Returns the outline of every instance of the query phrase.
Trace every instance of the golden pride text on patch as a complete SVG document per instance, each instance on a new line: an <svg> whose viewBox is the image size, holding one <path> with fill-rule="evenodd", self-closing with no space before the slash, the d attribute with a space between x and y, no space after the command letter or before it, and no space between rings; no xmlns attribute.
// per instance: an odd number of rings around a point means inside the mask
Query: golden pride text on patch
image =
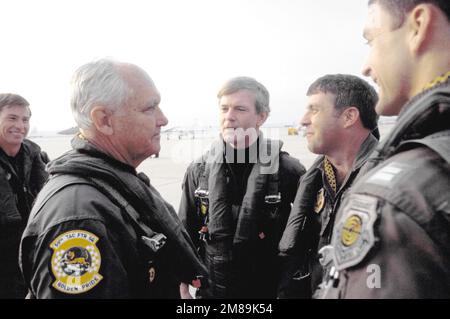
<svg viewBox="0 0 450 319"><path fill-rule="evenodd" d="M95 287L103 278L99 273L101 262L101 256L96 244L99 238L93 234L89 232L81 230L72 230L64 233L57 237L50 245L53 250L53 254L51 260L51 266L52 272L56 279L52 286L59 291L69 294L78 294L86 292Z"/></svg>

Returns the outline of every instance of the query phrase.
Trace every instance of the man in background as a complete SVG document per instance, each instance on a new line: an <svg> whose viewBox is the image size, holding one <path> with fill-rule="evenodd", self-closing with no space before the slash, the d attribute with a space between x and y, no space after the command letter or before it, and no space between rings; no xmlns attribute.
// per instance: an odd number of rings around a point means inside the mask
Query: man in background
<svg viewBox="0 0 450 319"><path fill-rule="evenodd" d="M43 186L48 176L46 172L42 154L39 146L26 138L29 131L31 113L28 102L21 96L16 94L0 94L0 250L1 254L0 263L0 298L24 298L26 294L25 286L19 270L18 261L18 255L20 239L27 222L33 201Z"/></svg>
<svg viewBox="0 0 450 319"><path fill-rule="evenodd" d="M262 137L260 129L270 112L268 91L261 83L250 77L235 77L226 82L219 91L218 100L220 115L221 137L202 158L193 162L188 168L184 180L179 215L195 244L201 252L210 274L210 282L209 291L199 291L213 298L275 298L277 285L280 273L277 246L288 217L298 181L305 170L301 163L281 150L282 142Z"/></svg>

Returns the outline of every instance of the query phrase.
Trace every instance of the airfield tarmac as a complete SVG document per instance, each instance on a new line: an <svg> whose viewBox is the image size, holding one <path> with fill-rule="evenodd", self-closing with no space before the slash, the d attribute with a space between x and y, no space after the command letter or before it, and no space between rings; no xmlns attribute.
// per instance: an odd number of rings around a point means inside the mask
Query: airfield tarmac
<svg viewBox="0 0 450 319"><path fill-rule="evenodd" d="M153 157L146 160L137 168L137 172L143 172L150 178L151 182L166 200L178 211L181 195L181 186L187 166L207 150L218 134L217 132L210 132L201 136L196 136L194 140L190 135L181 139L163 134L161 137L161 150L157 159ZM303 165L307 168L312 164L316 156L307 149L306 139L300 135L288 135L286 126L281 128L263 128L263 132L266 137L283 140L283 150L287 152L292 156L298 158ZM52 160L70 149L70 141L73 136L61 135L54 135L52 136L41 136L31 137L29 138L39 144L43 150L47 152ZM392 124L380 126L382 138L391 130Z"/></svg>

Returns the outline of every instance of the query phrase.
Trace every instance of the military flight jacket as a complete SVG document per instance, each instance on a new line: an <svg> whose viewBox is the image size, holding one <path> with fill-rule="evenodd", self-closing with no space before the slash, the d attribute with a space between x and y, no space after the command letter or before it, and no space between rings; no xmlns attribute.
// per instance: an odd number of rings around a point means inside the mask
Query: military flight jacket
<svg viewBox="0 0 450 319"><path fill-rule="evenodd" d="M300 177L305 171L304 167L298 160L291 157L285 152L280 151L281 147L276 147L276 153L270 155L278 158L277 180L276 187L281 196L281 201L276 204L276 211L272 210L265 201L265 195L269 195L268 191L273 188L270 175L257 174L260 168L261 158L254 164L246 181L245 194L240 206L232 205L232 190L244 186L236 184L236 180L232 175L227 177L226 171L229 164L224 161L219 161L224 156L220 151L212 155L215 161L211 165L211 171L208 180L210 207L208 228L212 235L210 239L205 242L201 241L198 233L202 225L197 209L194 193L200 185L206 161L210 152L190 165L186 172L183 184L183 191L179 212L179 216L197 247L205 247L206 252L204 257L210 272L212 296L222 298L236 298L236 296L249 298L259 296L263 298L276 298L276 284L279 274L277 252L277 245L287 220L295 194L296 186ZM253 268L250 263L259 261L258 271L246 272L237 266L235 262L242 263L243 255L250 260L246 262L246 268ZM247 283L254 281L266 283L263 288L247 287ZM278 143L264 139L260 136L259 142L261 151L261 145L274 145ZM246 292L236 287L243 284L246 286ZM231 207L240 212L235 216ZM237 277L231 274L238 273Z"/></svg>
<svg viewBox="0 0 450 319"><path fill-rule="evenodd" d="M279 244L280 255L286 258L286 262L298 264L286 266L286 269L290 269L290 273L283 276L291 277L296 270L300 267L305 267L302 263L307 262L313 267L319 267L317 253L319 249L330 242L335 216L344 195L351 186L363 166L375 148L378 144L378 140L370 133L363 143L362 143L355 159L351 170L335 195L333 193L328 185L323 169L324 155L319 157L302 177L299 184L291 212L284 232ZM324 202L323 207L319 207L319 211L315 212L315 206L319 191L324 188ZM307 253L310 260L305 260ZM318 284L313 282L313 285Z"/></svg>
<svg viewBox="0 0 450 319"><path fill-rule="evenodd" d="M178 215L188 231L192 239L197 246L200 245L198 232L202 225L199 219L194 194L195 190L199 187L201 175L203 171L205 160L208 156L209 152L201 158L191 163L186 172L182 187L182 196ZM280 225L283 225L281 229L276 229L273 234L276 238L280 238L283 229L290 211L291 204L294 198L296 186L300 177L305 173L305 168L298 160L291 157L285 152L279 152L279 178L280 184L279 191L281 195L281 199L279 215L279 219ZM231 178L227 187L240 187L233 184L234 180ZM255 191L247 188L246 193ZM208 191L214 193L214 188ZM223 197L220 201L227 201ZM228 165L226 162L221 165Z"/></svg>
<svg viewBox="0 0 450 319"><path fill-rule="evenodd" d="M8 232L8 227L20 225L23 228L26 224L26 218L29 216L21 216L17 208L16 197L9 183L10 178L14 178L21 181L27 200L27 206L31 207L33 201L49 176L45 170L45 165L42 160L40 147L35 143L29 140L24 140L22 146L23 150L23 173L24 177L22 181L5 157L0 156L0 229L2 233Z"/></svg>
<svg viewBox="0 0 450 319"><path fill-rule="evenodd" d="M158 192L131 167L112 158L98 150L91 144L76 137L72 142L74 149L52 162L49 169L52 176L37 198L22 239L20 250L20 266L31 295L38 298L179 298L178 287L181 279L189 283L192 278L180 278L184 270L186 275L192 270L191 266L200 268L198 274L206 277L206 270L198 258L194 247L172 207L162 199ZM142 233L128 213L131 208L138 216L137 221L157 232L164 233L168 238L157 259L150 258L148 250L141 237ZM97 177L108 183L128 201L129 207L114 201L94 183L89 182L90 177ZM200 262L195 265L191 264L191 259L196 259Z"/></svg>
<svg viewBox="0 0 450 319"><path fill-rule="evenodd" d="M330 254L336 271L327 278L326 287L320 297L325 298L450 298L450 131L450 84L448 80L414 97L403 109L392 132L377 149L367 164L368 173L356 182L342 204L337 216L331 244Z"/></svg>
<svg viewBox="0 0 450 319"><path fill-rule="evenodd" d="M0 253L1 251L0 271L0 297L7 298L22 298L23 296L13 295L16 293L12 287L17 286L23 287L23 281L20 274L18 266L18 254L20 239L27 222L29 211L35 198L49 176L45 170L45 165L41 157L41 150L39 146L30 140L25 139L22 144L23 160L23 179L17 175L15 170L4 156L0 155ZM9 183L10 179L16 179L18 184L23 186L24 196L20 199L26 201L21 204L25 211L20 212L18 208L18 199L17 195Z"/></svg>

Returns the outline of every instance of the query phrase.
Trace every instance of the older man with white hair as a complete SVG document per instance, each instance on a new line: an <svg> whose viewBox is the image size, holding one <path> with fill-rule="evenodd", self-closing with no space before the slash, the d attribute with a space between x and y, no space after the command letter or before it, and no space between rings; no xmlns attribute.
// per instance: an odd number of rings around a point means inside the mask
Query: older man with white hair
<svg viewBox="0 0 450 319"><path fill-rule="evenodd" d="M146 176L136 172L136 167L147 158L160 151L160 129L169 122L159 107L160 95L149 75L138 66L106 59L102 59L84 65L77 70L74 76L71 108L81 132L72 141L73 149L54 161L49 166L50 179L37 198L21 243L21 269L29 289L29 297L42 298L179 298L178 286L181 282L199 285L206 272L187 233L182 226L174 210L150 184Z"/></svg>

